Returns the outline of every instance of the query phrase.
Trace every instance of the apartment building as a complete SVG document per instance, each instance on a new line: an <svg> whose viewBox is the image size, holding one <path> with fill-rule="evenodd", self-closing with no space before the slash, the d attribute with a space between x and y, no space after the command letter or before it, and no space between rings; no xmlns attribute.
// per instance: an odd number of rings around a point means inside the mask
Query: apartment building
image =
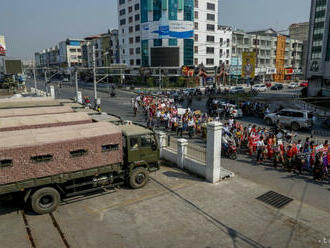
<svg viewBox="0 0 330 248"><path fill-rule="evenodd" d="M281 76L279 77L279 81L288 80L302 76L302 57L303 41L292 39L288 36L281 35L272 29L267 29L253 32L245 32L241 30L234 30L232 36L232 54L231 58L235 61L235 64L242 64L237 62L237 59L241 61L243 52L256 52L256 75L268 80L273 80L275 75L281 71ZM279 50L278 46L279 38L280 36L285 43L284 55L282 66L279 67Z"/></svg>
<svg viewBox="0 0 330 248"><path fill-rule="evenodd" d="M46 49L45 49L40 52L35 53L36 66L41 67L65 67L82 66L82 51L81 46L84 40L80 39L69 39L59 42L56 46Z"/></svg>

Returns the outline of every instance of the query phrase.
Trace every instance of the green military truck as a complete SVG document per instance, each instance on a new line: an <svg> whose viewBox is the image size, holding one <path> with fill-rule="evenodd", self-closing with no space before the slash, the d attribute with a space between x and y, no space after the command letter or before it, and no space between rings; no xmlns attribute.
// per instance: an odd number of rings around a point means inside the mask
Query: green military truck
<svg viewBox="0 0 330 248"><path fill-rule="evenodd" d="M119 185L126 184L135 189L142 188L148 181L150 172L159 170L159 150L154 132L138 125L115 125L108 122L96 122L94 123L66 126L2 132L0 138L0 196L12 194L23 199L27 206L31 207L36 214L45 214L56 210L62 199L85 194L98 190Z"/></svg>

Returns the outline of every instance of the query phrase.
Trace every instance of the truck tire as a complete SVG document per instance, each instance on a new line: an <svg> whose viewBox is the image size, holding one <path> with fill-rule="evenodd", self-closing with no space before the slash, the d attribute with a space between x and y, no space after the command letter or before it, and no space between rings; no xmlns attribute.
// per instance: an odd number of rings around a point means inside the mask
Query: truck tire
<svg viewBox="0 0 330 248"><path fill-rule="evenodd" d="M144 187L148 181L149 179L149 174L147 170L143 167L138 167L140 168L135 168L132 172L130 176L129 181L130 186L134 189L138 189Z"/></svg>
<svg viewBox="0 0 330 248"><path fill-rule="evenodd" d="M301 128L300 127L299 123L295 122L294 121L291 125L292 130L297 131Z"/></svg>
<svg viewBox="0 0 330 248"><path fill-rule="evenodd" d="M51 187L47 187L36 190L30 197L30 205L32 209L35 213L40 214L40 215L50 213L56 210L60 203L60 196L59 192L55 189Z"/></svg>

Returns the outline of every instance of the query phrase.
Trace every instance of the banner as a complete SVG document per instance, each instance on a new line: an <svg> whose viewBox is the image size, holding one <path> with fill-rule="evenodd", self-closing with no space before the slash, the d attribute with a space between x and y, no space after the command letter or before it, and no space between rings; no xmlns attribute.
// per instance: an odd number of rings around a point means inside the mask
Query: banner
<svg viewBox="0 0 330 248"><path fill-rule="evenodd" d="M6 49L5 38L4 36L0 36L0 56L5 56L6 54Z"/></svg>
<svg viewBox="0 0 330 248"><path fill-rule="evenodd" d="M276 74L277 70L276 72L276 68L274 68L268 67L270 68L266 68L266 74L269 75Z"/></svg>
<svg viewBox="0 0 330 248"><path fill-rule="evenodd" d="M242 77L245 78L253 78L255 77L256 59L256 53L254 52L243 52L242 59Z"/></svg>
<svg viewBox="0 0 330 248"><path fill-rule="evenodd" d="M276 60L276 66L277 72L275 76L275 81L278 82L282 82L284 81L285 73L284 64L285 66L285 56L286 40L286 36L279 36L277 37L277 41Z"/></svg>

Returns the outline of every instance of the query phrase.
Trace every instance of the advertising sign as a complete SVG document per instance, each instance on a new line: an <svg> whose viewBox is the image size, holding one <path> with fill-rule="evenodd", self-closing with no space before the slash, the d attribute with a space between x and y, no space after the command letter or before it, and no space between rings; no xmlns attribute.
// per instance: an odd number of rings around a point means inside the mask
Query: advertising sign
<svg viewBox="0 0 330 248"><path fill-rule="evenodd" d="M6 49L5 38L4 36L0 36L0 56L5 56L6 54Z"/></svg>
<svg viewBox="0 0 330 248"><path fill-rule="evenodd" d="M293 68L285 68L285 75L290 75L294 74L294 72Z"/></svg>
<svg viewBox="0 0 330 248"><path fill-rule="evenodd" d="M240 58L232 58L231 60L231 64L230 69L229 71L230 75L236 76L240 76L242 71L242 59Z"/></svg>
<svg viewBox="0 0 330 248"><path fill-rule="evenodd" d="M276 74L276 68L273 68L269 67L267 68L266 69L266 74L269 75Z"/></svg>
<svg viewBox="0 0 330 248"><path fill-rule="evenodd" d="M242 59L242 77L245 78L253 78L255 77L256 59L256 53L254 52L243 52Z"/></svg>
<svg viewBox="0 0 330 248"><path fill-rule="evenodd" d="M194 32L193 22L189 21L160 21L156 22L150 22L144 23L140 26L142 26L142 40L159 39L166 39L170 38L185 39L193 38Z"/></svg>
<svg viewBox="0 0 330 248"><path fill-rule="evenodd" d="M285 67L284 69L285 61L285 55L286 41L286 37L284 36L278 36L277 38L277 42L276 59L276 66L277 72L274 79L278 82L282 82L284 81L285 73Z"/></svg>

